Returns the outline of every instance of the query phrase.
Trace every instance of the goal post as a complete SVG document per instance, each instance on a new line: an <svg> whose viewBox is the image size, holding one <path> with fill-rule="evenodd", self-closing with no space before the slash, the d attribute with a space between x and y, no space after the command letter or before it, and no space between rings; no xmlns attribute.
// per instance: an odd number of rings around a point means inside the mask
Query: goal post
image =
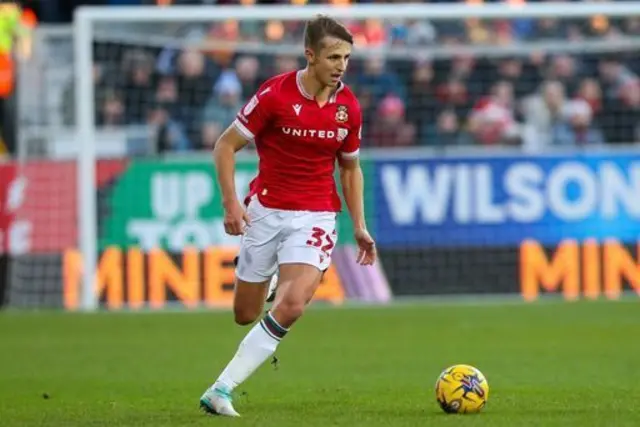
<svg viewBox="0 0 640 427"><path fill-rule="evenodd" d="M78 152L77 165L78 181L78 219L79 231L78 235L79 247L82 258L81 302L80 307L84 310L91 311L98 308L98 298L96 290L97 252L97 239L98 233L97 222L96 150L94 99L92 36L91 32L93 22L90 10L85 11L81 10L75 16L74 22L75 82L75 99ZM95 9L96 13L103 9Z"/></svg>
<svg viewBox="0 0 640 427"><path fill-rule="evenodd" d="M553 3L468 5L460 4L373 4L338 7L316 6L181 6L161 7L147 6L125 7L79 7L74 13L75 95L76 131L78 144L77 159L79 246L82 259L81 308L90 311L99 307L98 297L95 291L98 256L98 210L96 175L96 119L94 105L96 96L93 78L93 61L96 34L103 34L111 28L114 33L108 36L114 40L132 39L139 43L147 37L151 45L155 36L164 43L162 35L148 32L149 24L200 24L234 20L240 22L279 20L277 21L302 21L320 14L326 14L339 19L359 20L378 19L386 21L395 20L462 21L470 19L499 20L558 18L563 19L586 19L601 15L612 19L640 15L640 2L600 3ZM354 55L401 55L414 56L451 55L446 46L431 45L403 48L383 44L374 46L360 47L356 45ZM636 50L640 44L636 37L623 40L584 40L576 45L578 50L590 46L603 52L619 49ZM507 46L496 44L459 47L481 52L485 55L506 54L529 43L529 49L535 50L537 41ZM260 39L246 42L230 42L234 46L254 51L262 49L274 51L300 49L299 45L263 43ZM139 35L117 33L120 25L139 26L145 29ZM539 47L571 51L571 43L559 46L557 41L542 41ZM177 47L191 43L188 39L180 40L173 36L171 43Z"/></svg>

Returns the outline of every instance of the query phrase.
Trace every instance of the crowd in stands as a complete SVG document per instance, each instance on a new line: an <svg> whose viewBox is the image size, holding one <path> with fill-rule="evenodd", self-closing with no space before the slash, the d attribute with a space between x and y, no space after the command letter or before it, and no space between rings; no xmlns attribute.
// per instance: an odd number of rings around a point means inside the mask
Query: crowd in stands
<svg viewBox="0 0 640 427"><path fill-rule="evenodd" d="M440 147L466 145L493 146L523 146L534 151L550 146L592 146L606 144L640 142L640 48L615 50L608 53L591 50L549 52L528 49L505 56L457 52L460 46L498 46L535 41L565 44L640 38L640 18L636 16L617 20L595 17L589 20L527 19L491 21L467 20L429 22L422 20L372 20L347 22L359 47L409 47L418 53L404 57L369 55L352 59L346 80L358 96L364 113L363 147ZM273 21L264 22L220 22L176 34L191 41L198 40L206 47L179 49L124 45L97 45L94 75L96 85L96 117L101 127L150 123L157 131L159 149L169 151L197 150L209 148L263 81L272 75L305 67L302 52L303 22ZM264 42L268 45L295 44L298 52L263 55L235 50L231 47L207 47L206 41L227 42ZM65 95L69 124L73 119L73 87L71 81ZM445 57L430 57L428 48L435 46L449 50L451 54Z"/></svg>

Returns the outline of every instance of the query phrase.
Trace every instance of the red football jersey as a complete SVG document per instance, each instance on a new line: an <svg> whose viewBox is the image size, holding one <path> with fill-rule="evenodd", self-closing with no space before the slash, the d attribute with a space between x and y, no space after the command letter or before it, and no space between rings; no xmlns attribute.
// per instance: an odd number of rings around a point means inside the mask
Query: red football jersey
<svg viewBox="0 0 640 427"><path fill-rule="evenodd" d="M302 71L295 71L274 77L264 83L238 114L233 124L249 140L255 142L259 160L258 176L251 182L248 197L256 195L264 206L277 209L311 211L340 211L341 203L334 178L336 157L355 158L359 153L362 117L358 101L349 88L341 82L329 101L322 108L304 89L300 80Z"/></svg>

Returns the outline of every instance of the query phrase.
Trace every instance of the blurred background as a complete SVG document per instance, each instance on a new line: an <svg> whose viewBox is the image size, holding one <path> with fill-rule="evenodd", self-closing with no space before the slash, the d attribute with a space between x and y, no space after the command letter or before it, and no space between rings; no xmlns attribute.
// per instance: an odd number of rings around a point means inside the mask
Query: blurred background
<svg viewBox="0 0 640 427"><path fill-rule="evenodd" d="M376 298L383 300L393 295L521 293L534 297L538 286L560 290L563 282L546 277L540 269L553 268L554 252L570 239L595 239L596 255L605 239L616 239L626 260L633 260L638 236L640 180L637 167L640 136L640 14L633 11L619 19L600 15L577 19L558 18L472 19L353 19L344 21L355 36L356 46L346 80L360 100L364 113L363 150L366 159L368 221L378 239L383 259L376 275L382 289ZM118 248L124 255L131 247L158 248L180 257L187 242L203 249L229 243L219 231L220 215L215 189L203 183L206 204L189 206L179 195L201 181L188 178L201 173L212 179L208 151L244 103L267 77L304 67L301 44L304 22L274 18L252 21L228 19L209 22L121 23L96 24L93 33L93 75L99 197L99 249ZM290 5L327 4L327 9L349 5L349 1L160 0L24 1L13 10L4 9L3 37L12 41L3 44L2 153L8 164L29 172L7 172L5 195L17 195L23 187L36 193L12 199L19 207L5 213L5 237L5 253L17 255L5 262L11 290L4 299L18 305L66 305L73 283L67 250L77 248L77 226L62 219L75 216L74 170L66 167L77 151L75 109L72 11L80 5L156 5L170 10L176 5L240 5L249 9L264 4ZM592 289L640 287L640 278L622 273L619 285L593 273ZM169 206L164 214L154 203L154 185L175 185L175 201L168 189L159 203ZM245 184L256 170L250 155L239 171L239 184ZM459 2L438 0L427 4L451 3L453 7L481 7L482 1ZM47 170L47 184L26 186L18 177L40 183L37 172ZM356 281L336 261L342 283ZM344 224L345 252L348 260L349 228ZM55 230L37 225L45 217ZM581 270L581 257L567 267ZM170 237L177 228L188 237ZM521 0L511 0L508 7L526 3ZM151 232L149 223L166 231ZM530 264L537 268L527 277ZM566 1L565 7L582 2ZM28 204L34 196L41 202Z"/></svg>
<svg viewBox="0 0 640 427"><path fill-rule="evenodd" d="M364 108L366 126L363 141L365 147L402 147L493 146L508 145L537 151L549 146L578 146L639 142L640 64L637 53L640 17L631 15L618 20L596 15L590 19L452 20L448 21L408 20L391 21L376 19L347 22L360 48L390 47L398 55L361 55L353 60L346 82L353 86ZM272 19L261 22L224 21L201 24L178 22L171 25L131 26L115 34L100 30L95 49L96 111L98 126L163 125L156 147L162 151L206 150L233 118L233 113L266 77L304 66L299 47L304 22ZM45 86L33 92L33 78L25 76L25 91L19 119L28 126L71 126L74 117L71 36L62 34L74 8L82 4L120 5L149 4L154 1L116 0L71 1L53 0L44 2L25 1L40 23L43 35L35 39L37 56L26 65ZM232 1L158 0L156 4L238 4ZM204 49L174 49L176 40L185 45L200 44ZM349 4L347 0L325 2L334 5ZM36 147L34 140L24 142L28 148ZM246 0L239 3L251 8L254 2ZM60 32L47 32L50 23ZM15 154L16 143L10 141L11 151ZM256 42L267 47L256 50ZM294 5L305 4L300 0L293 0Z"/></svg>

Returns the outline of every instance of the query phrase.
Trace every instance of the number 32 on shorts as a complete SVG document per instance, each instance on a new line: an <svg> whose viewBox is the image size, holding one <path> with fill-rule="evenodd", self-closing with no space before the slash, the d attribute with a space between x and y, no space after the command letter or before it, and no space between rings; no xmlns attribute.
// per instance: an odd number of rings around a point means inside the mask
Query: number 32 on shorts
<svg viewBox="0 0 640 427"><path fill-rule="evenodd" d="M330 257L332 249L334 248L337 235L335 228L331 233L327 233L326 231L319 227L313 227L311 237L306 243L311 246L319 248L326 257Z"/></svg>

